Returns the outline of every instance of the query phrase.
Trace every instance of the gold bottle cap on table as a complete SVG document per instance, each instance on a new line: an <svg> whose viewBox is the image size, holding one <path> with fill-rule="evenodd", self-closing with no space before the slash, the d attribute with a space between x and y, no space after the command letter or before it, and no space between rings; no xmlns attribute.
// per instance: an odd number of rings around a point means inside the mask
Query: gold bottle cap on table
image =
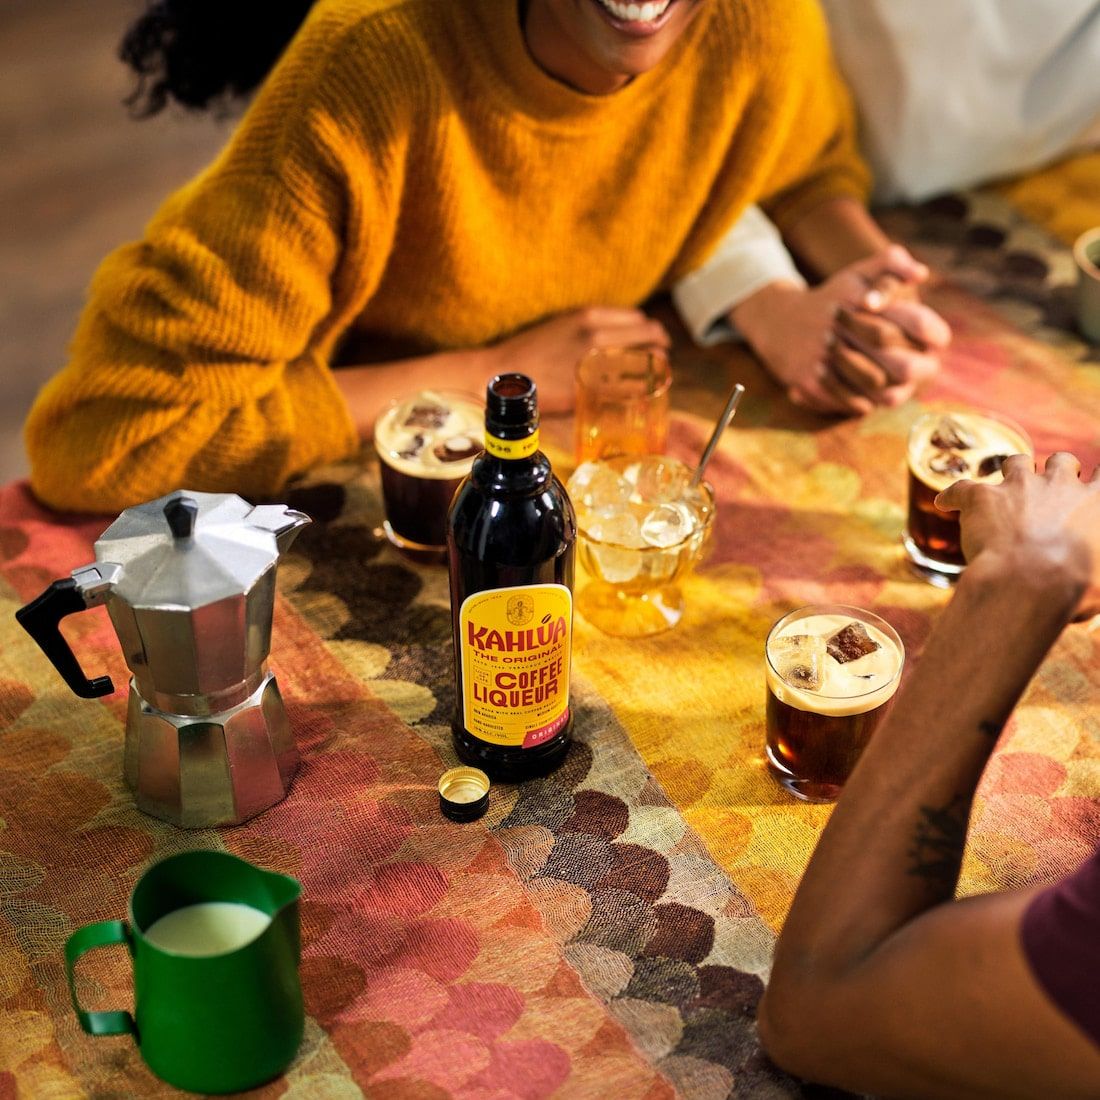
<svg viewBox="0 0 1100 1100"><path fill-rule="evenodd" d="M461 766L446 771L440 778L438 786L441 813L452 821L468 822L481 818L488 809L490 781L486 773L476 768Z"/></svg>

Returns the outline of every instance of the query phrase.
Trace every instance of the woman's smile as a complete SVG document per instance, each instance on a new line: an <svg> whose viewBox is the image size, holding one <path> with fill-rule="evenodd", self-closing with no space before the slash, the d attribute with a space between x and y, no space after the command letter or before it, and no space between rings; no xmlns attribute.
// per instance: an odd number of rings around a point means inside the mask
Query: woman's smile
<svg viewBox="0 0 1100 1100"><path fill-rule="evenodd" d="M656 33L667 23L678 0L649 0L641 4L633 2L625 3L618 0L592 0L609 24L618 31L635 36L645 36Z"/></svg>

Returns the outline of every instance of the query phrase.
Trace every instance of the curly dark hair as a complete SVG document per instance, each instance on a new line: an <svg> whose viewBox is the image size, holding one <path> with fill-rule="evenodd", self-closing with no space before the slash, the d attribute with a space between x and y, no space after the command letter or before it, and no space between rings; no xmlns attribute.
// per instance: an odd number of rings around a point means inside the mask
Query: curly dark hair
<svg viewBox="0 0 1100 1100"><path fill-rule="evenodd" d="M149 117L161 111L170 99L191 110L228 109L234 100L245 96L261 83L304 20L314 0L149 0L147 10L128 29L119 47L119 58L137 73L136 88L125 101L136 117Z"/></svg>

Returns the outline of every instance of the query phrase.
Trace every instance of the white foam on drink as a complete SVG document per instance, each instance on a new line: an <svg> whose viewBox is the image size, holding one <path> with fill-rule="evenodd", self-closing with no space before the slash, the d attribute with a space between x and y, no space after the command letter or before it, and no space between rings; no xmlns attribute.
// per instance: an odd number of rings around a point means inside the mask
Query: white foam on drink
<svg viewBox="0 0 1100 1100"><path fill-rule="evenodd" d="M264 912L248 905L231 902L206 902L175 909L156 921L142 933L147 941L162 950L191 957L210 956L231 952L253 941L269 926L271 917Z"/></svg>
<svg viewBox="0 0 1100 1100"><path fill-rule="evenodd" d="M376 423L374 435L376 449L380 459L393 468L411 477L444 480L460 478L470 471L474 456L450 462L441 459L433 452L436 445L458 437L465 437L480 450L484 432L484 406L470 395L440 390L424 390L388 408ZM447 414L439 427L405 425L416 406L445 409ZM418 436L423 439L415 456L407 457L402 453L412 449Z"/></svg>
<svg viewBox="0 0 1100 1100"><path fill-rule="evenodd" d="M863 713L881 705L890 699L898 687L904 655L898 644L878 627L855 614L838 612L810 615L790 621L769 637L766 670L768 686L777 699L799 709L831 716L843 716ZM779 662L773 648L778 640L799 635L819 636L827 640L854 621L863 626L878 648L862 657L843 664L827 654L821 662L822 681L819 689L796 688L783 678L777 668Z"/></svg>
<svg viewBox="0 0 1100 1100"><path fill-rule="evenodd" d="M1004 479L999 470L986 476L979 476L978 470L983 460L997 456L1009 456L1015 454L1033 454L1033 448L1021 431L999 419L966 410L948 410L927 413L918 420L911 431L908 448L909 463L914 476L938 493L963 477L995 485ZM958 427L972 446L946 449L931 441L943 421L949 421ZM931 464L949 454L961 456L968 468L959 473L936 471Z"/></svg>

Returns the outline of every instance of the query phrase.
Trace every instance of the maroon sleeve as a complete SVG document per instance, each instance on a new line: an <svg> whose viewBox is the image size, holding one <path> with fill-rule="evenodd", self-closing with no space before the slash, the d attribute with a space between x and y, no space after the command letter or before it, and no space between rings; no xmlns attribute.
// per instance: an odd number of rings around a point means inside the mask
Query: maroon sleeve
<svg viewBox="0 0 1100 1100"><path fill-rule="evenodd" d="M1100 848L1075 873L1036 895L1026 910L1022 921L1021 934L1025 954L1038 981L1057 1006L1100 1047L1100 852Z"/></svg>

